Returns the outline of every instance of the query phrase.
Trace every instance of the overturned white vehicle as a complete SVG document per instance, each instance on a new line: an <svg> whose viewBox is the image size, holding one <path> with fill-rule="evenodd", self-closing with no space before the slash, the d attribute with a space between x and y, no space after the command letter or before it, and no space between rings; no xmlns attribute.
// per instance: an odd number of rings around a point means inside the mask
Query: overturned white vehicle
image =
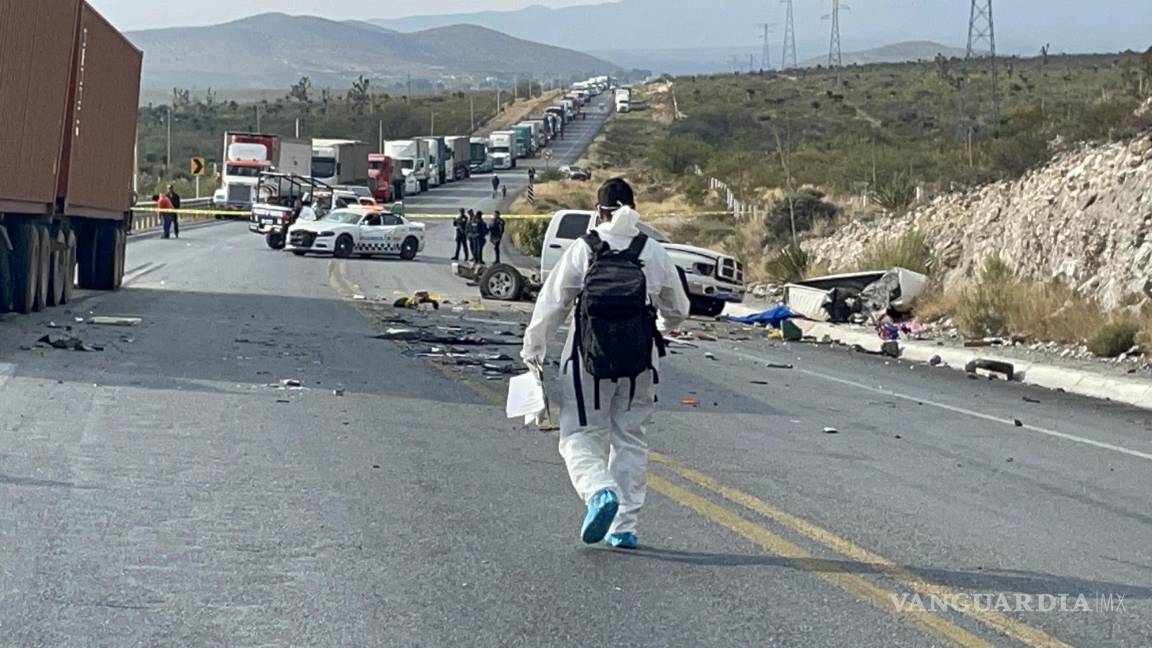
<svg viewBox="0 0 1152 648"><path fill-rule="evenodd" d="M315 221L299 220L290 227L288 232L287 249L299 256L311 253L331 254L342 259L355 255L366 257L382 255L396 255L405 260L413 260L425 248L425 224L409 222L395 205L391 210L361 206L335 210Z"/></svg>

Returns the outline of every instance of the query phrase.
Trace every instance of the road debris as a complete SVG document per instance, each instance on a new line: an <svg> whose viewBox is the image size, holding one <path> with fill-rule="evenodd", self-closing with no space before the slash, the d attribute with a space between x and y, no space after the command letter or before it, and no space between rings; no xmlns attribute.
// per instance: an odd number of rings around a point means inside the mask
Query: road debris
<svg viewBox="0 0 1152 648"><path fill-rule="evenodd" d="M881 354L888 357L895 358L899 358L901 355L901 348L898 342L894 340L884 341L881 347Z"/></svg>
<svg viewBox="0 0 1152 648"><path fill-rule="evenodd" d="M1042 402L1041 400L1035 399L1027 396L1023 396L1022 399L1025 402L1035 404L1041 404Z"/></svg>
<svg viewBox="0 0 1152 648"><path fill-rule="evenodd" d="M411 296L406 296L397 300L392 304L397 308L403 308L417 310L439 310L442 301L439 295L434 295L428 291L424 290L414 292Z"/></svg>
<svg viewBox="0 0 1152 648"><path fill-rule="evenodd" d="M943 364L943 359L938 355L933 355L929 360L929 365L935 367L939 366Z"/></svg>
<svg viewBox="0 0 1152 648"><path fill-rule="evenodd" d="M704 354L705 358L715 361L716 359L717 361L716 355L710 352L707 352Z"/></svg>
<svg viewBox="0 0 1152 648"><path fill-rule="evenodd" d="M1013 419L1014 426L1017 427L1023 427L1024 423L1019 419Z"/></svg>
<svg viewBox="0 0 1152 648"><path fill-rule="evenodd" d="M124 317L102 316L97 316L89 319L88 323L95 325L112 326L122 326L127 327L136 326L142 323L144 319L137 317Z"/></svg>
<svg viewBox="0 0 1152 648"><path fill-rule="evenodd" d="M680 404L687 406L696 407L700 405L699 399L692 397L685 397L680 400Z"/></svg>
<svg viewBox="0 0 1152 648"><path fill-rule="evenodd" d="M839 433L838 429L837 429L833 427L824 427L823 429L823 433L828 434L837 434Z"/></svg>
<svg viewBox="0 0 1152 648"><path fill-rule="evenodd" d="M977 376L985 377L991 380L1000 379L998 380L1012 381L1015 374L1014 367L1011 363L1000 361L977 358L967 363L964 370L969 374L973 374Z"/></svg>
<svg viewBox="0 0 1152 648"><path fill-rule="evenodd" d="M333 395L339 397L343 397L345 394L345 389L343 388L337 388L333 390Z"/></svg>
<svg viewBox="0 0 1152 648"><path fill-rule="evenodd" d="M105 347L98 345L89 345L85 343L80 339L75 337L64 337L49 335L44 335L36 341L39 343L56 349L65 350L71 350L81 352L96 352L103 351Z"/></svg>
<svg viewBox="0 0 1152 648"><path fill-rule="evenodd" d="M791 364L783 363L773 363L769 362L771 363L766 363L766 368L775 369L792 369L795 367Z"/></svg>

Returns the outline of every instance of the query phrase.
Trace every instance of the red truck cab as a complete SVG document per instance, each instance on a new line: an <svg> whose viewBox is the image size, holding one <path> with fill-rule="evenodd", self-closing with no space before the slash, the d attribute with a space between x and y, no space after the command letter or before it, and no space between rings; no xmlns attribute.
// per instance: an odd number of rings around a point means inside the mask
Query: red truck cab
<svg viewBox="0 0 1152 648"><path fill-rule="evenodd" d="M394 181L395 170L392 158L383 154L369 154L369 185L373 196L379 203L384 204L392 202L398 198L395 194Z"/></svg>

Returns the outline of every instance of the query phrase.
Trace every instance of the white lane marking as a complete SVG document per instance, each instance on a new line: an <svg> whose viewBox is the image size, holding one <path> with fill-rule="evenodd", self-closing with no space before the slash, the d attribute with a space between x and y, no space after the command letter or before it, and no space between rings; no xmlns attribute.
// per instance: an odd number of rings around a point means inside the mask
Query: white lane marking
<svg viewBox="0 0 1152 648"><path fill-rule="evenodd" d="M1016 427L1014 419L1009 419L902 393L861 383L806 369L797 369L797 371L822 379L876 393L938 408L944 410L1010 426ZM1041 427L1024 423L1021 428L1044 435L1152 461L1152 454ZM771 362L768 359L739 352L717 349L718 353L734 356L755 362Z"/></svg>

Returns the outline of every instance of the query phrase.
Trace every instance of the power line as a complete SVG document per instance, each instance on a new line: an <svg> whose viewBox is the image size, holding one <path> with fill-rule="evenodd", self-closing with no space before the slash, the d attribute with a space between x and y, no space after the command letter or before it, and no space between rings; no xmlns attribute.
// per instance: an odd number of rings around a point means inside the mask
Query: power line
<svg viewBox="0 0 1152 648"><path fill-rule="evenodd" d="M782 69L790 69L798 67L796 52L794 19L793 14L793 0L781 0L786 6L786 21L785 32L783 42L783 51L781 65Z"/></svg>

